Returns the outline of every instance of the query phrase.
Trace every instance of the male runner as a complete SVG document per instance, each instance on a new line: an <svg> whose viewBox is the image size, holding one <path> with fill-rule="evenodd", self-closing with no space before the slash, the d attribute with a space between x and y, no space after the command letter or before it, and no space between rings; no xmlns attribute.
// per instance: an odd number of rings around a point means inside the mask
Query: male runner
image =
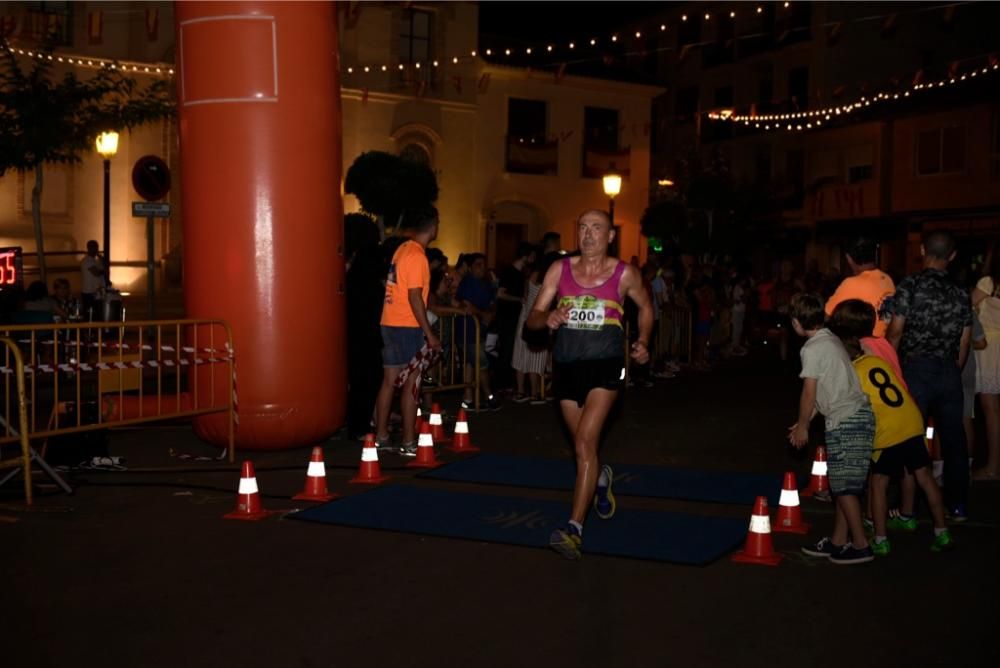
<svg viewBox="0 0 1000 668"><path fill-rule="evenodd" d="M623 383L625 374L623 317L625 296L631 298L639 308L639 336L631 348L631 358L643 365L649 360L648 344L653 323L651 302L636 268L607 254L615 235L608 213L598 210L587 210L578 219L578 240L580 255L556 261L548 271L527 323L528 328L558 330L553 354L554 392L574 441L577 470L571 518L565 528L555 530L550 537L550 546L567 559L580 559L584 521L592 499L599 518L609 519L615 512L615 502L611 490L614 474L609 466L600 467L597 452L603 425ZM557 296L559 300L557 309L550 312L549 308Z"/></svg>

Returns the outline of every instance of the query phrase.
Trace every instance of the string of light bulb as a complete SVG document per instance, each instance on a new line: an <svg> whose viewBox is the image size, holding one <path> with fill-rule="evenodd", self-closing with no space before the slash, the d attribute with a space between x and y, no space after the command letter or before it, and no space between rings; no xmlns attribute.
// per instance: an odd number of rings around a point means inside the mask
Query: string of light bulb
<svg viewBox="0 0 1000 668"><path fill-rule="evenodd" d="M862 96L852 103L798 112L760 115L750 114L736 114L730 109L708 112L707 116L712 120L740 123L747 127L769 131L775 130L800 131L821 127L824 123L853 113L859 110L883 103L907 99L925 91L941 89L964 82L972 81L984 76L1000 72L1000 63L994 62L988 65L976 68L967 73L932 82L914 84L904 91L881 92L871 97Z"/></svg>
<svg viewBox="0 0 1000 668"><path fill-rule="evenodd" d="M619 31L601 36L596 34L560 41L545 41L529 45L498 47L485 47L424 62L351 64L343 68L347 75L373 74L413 69L438 68L448 64L458 65L480 57L501 59L546 56L560 58L558 62L551 61L538 63L536 67L551 68L600 61L605 57L586 54L588 49L616 46L635 49L616 56L630 56L671 51L713 45L716 41L710 40L675 46L651 47L644 43L636 44L646 38L671 31L671 22L656 22L649 26L628 31ZM700 18L707 22L727 17L731 20L763 14L767 5L780 5L780 10L792 10L792 2L785 1L769 3L746 3L747 9L740 8L713 13L683 14L678 17L678 22L683 23ZM975 3L970 0L920 6L909 10L862 16L840 21L831 20L820 25L824 30L842 23L867 23L884 20L890 17L944 10ZM730 39L739 40L763 37L767 32L754 32L735 36ZM789 27L788 33L809 29L805 27Z"/></svg>
<svg viewBox="0 0 1000 668"><path fill-rule="evenodd" d="M36 60L62 63L94 70L103 69L114 70L131 73L158 75L170 77L174 75L175 71L172 67L162 64L146 63L130 61L126 62L94 57L54 53L46 53L38 50L18 48L4 41L3 47L11 54L29 57Z"/></svg>

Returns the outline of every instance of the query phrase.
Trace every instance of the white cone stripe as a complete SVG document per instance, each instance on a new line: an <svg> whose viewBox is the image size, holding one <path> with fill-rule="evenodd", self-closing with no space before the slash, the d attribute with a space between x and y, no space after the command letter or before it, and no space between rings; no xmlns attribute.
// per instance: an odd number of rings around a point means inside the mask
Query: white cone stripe
<svg viewBox="0 0 1000 668"><path fill-rule="evenodd" d="M750 520L749 531L753 533L764 534L770 534L770 525L769 516L765 515L764 516L752 515Z"/></svg>
<svg viewBox="0 0 1000 668"><path fill-rule="evenodd" d="M456 422L455 429L454 433L459 434L468 434L469 430L467 422L462 421L460 422Z"/></svg>
<svg viewBox="0 0 1000 668"><path fill-rule="evenodd" d="M433 447L433 436L429 433L421 433L418 438L418 447Z"/></svg>
<svg viewBox="0 0 1000 668"><path fill-rule="evenodd" d="M307 472L307 476L312 477L325 477L325 467L323 462L318 462L310 461Z"/></svg>
<svg viewBox="0 0 1000 668"><path fill-rule="evenodd" d="M255 476L252 478L241 478L238 493L241 494L255 494L259 492Z"/></svg>
<svg viewBox="0 0 1000 668"><path fill-rule="evenodd" d="M812 469L812 475L819 476L827 476L827 463L824 461L814 461Z"/></svg>
<svg viewBox="0 0 1000 668"><path fill-rule="evenodd" d="M364 447L362 451L361 462L377 462L378 458L377 449L374 447Z"/></svg>
<svg viewBox="0 0 1000 668"><path fill-rule="evenodd" d="M930 426L929 425L926 429L926 439L929 440L933 440L934 436L934 427Z"/></svg>
<svg viewBox="0 0 1000 668"><path fill-rule="evenodd" d="M799 498L797 490L790 490L782 489L779 501L780 506L796 507L799 506Z"/></svg>
<svg viewBox="0 0 1000 668"><path fill-rule="evenodd" d="M441 414L437 413L431 413L429 423L433 426L443 425Z"/></svg>

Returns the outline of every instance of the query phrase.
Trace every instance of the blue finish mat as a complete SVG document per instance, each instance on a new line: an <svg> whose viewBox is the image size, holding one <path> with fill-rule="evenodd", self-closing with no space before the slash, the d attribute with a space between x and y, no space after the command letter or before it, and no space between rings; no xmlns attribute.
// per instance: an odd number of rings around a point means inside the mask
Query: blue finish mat
<svg viewBox="0 0 1000 668"><path fill-rule="evenodd" d="M752 506L757 496L767 496L770 506L777 506L784 476L735 472L690 470L640 465L612 464L615 475L614 491L616 495L637 496ZM548 459L495 454L481 454L422 473L418 477L459 482L490 484L559 490L573 490L577 466L572 459Z"/></svg>
<svg viewBox="0 0 1000 668"><path fill-rule="evenodd" d="M419 487L390 485L294 513L289 518L322 523L535 547L547 547L550 531L564 525L570 510L569 504L543 500L466 493ZM619 508L614 517L607 521L594 519L586 524L584 553L669 562L690 565L704 565L730 552L741 544L747 533L746 520Z"/></svg>

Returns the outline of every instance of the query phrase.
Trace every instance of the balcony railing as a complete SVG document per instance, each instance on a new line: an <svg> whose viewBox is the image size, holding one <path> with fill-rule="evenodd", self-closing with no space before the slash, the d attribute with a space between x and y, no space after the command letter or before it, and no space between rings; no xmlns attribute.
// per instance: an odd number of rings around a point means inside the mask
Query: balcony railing
<svg viewBox="0 0 1000 668"><path fill-rule="evenodd" d="M536 138L528 138L508 136L506 142L506 171L513 173L548 175L556 175L558 171L558 141L548 141Z"/></svg>

